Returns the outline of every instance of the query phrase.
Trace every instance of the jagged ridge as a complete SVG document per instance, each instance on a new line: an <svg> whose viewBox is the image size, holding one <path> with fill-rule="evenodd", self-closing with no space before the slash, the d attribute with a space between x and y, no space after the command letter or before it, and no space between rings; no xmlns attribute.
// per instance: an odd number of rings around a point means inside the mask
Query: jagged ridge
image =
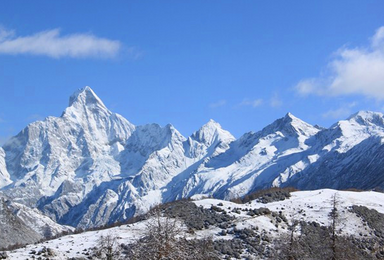
<svg viewBox="0 0 384 260"><path fill-rule="evenodd" d="M198 194L226 199L245 195L257 189L275 186L295 186L299 188L309 189L330 187L342 189L351 187L367 189L384 186L383 158L384 117L379 113L362 111L326 129L310 125L289 113L258 132L246 133L237 140L212 119L189 137L183 137L171 124L164 127L155 124L135 126L119 115L109 111L92 89L86 86L71 96L69 105L60 117L49 117L43 121L38 121L29 125L0 149L0 189L14 200L39 209L58 222L81 227L92 227L126 219L136 214L143 213L156 204Z"/></svg>

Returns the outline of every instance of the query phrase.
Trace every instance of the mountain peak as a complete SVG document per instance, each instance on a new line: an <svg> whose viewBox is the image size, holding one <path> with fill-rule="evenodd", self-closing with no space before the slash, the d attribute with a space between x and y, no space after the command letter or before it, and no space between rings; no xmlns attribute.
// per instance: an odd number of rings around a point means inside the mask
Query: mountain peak
<svg viewBox="0 0 384 260"><path fill-rule="evenodd" d="M300 119L296 117L292 114L288 112L285 116L275 121L274 123L277 123L277 126L281 127L283 129L287 126L292 126L299 125L305 122Z"/></svg>
<svg viewBox="0 0 384 260"><path fill-rule="evenodd" d="M86 87L79 89L75 92L71 96L69 100L69 105L70 107L75 106L85 106L95 108L97 107L106 108L104 104L101 100L89 86L86 86Z"/></svg>
<svg viewBox="0 0 384 260"><path fill-rule="evenodd" d="M201 128L221 128L221 125L217 122L212 119L210 119L207 123L202 126Z"/></svg>
<svg viewBox="0 0 384 260"><path fill-rule="evenodd" d="M235 138L227 131L222 129L221 125L215 121L211 119L208 122L202 126L199 130L193 133L191 137L197 141L205 143L209 145L213 143L216 139L219 140L234 140Z"/></svg>
<svg viewBox="0 0 384 260"><path fill-rule="evenodd" d="M356 118L370 119L370 118L378 116L383 116L383 114L378 112L376 112L365 110L361 110L351 115L348 119L348 120Z"/></svg>
<svg viewBox="0 0 384 260"><path fill-rule="evenodd" d="M384 127L384 116L383 114L378 112L367 111L361 110L363 111L359 111L356 113L351 115L347 120L348 121L352 122L352 121L357 123L361 125L376 125L382 127Z"/></svg>
<svg viewBox="0 0 384 260"><path fill-rule="evenodd" d="M222 129L220 124L215 121L212 119L210 119L207 123L202 126L195 134L198 133L203 137L203 135L207 136L211 136L215 134L215 131L216 133L218 129Z"/></svg>
<svg viewBox="0 0 384 260"><path fill-rule="evenodd" d="M292 113L288 112L285 116L285 118L296 118Z"/></svg>
<svg viewBox="0 0 384 260"><path fill-rule="evenodd" d="M293 113L288 112L282 119L284 120L282 121L289 122L305 122L303 121L292 114Z"/></svg>
<svg viewBox="0 0 384 260"><path fill-rule="evenodd" d="M297 134L304 135L312 135L318 132L320 130L315 127L307 123L296 117L292 114L288 113L283 117L279 119L278 119L271 124L264 128L262 131L264 135L274 133L278 131L285 132L288 134L292 134L297 135Z"/></svg>

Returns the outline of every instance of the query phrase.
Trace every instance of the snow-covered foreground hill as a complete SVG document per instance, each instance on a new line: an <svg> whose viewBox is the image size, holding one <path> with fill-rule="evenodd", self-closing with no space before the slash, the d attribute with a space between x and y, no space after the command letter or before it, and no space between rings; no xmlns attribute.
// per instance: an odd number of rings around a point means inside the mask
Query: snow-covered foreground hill
<svg viewBox="0 0 384 260"><path fill-rule="evenodd" d="M274 250L280 250L280 256L283 251L282 247L276 248L274 241L290 235L290 228L295 220L302 222L293 233L296 240L301 238L309 227L325 231L325 226L330 226L333 220L328 216L334 207L334 202L336 197L336 207L339 214L337 224L337 236L354 237L355 241L371 241L370 247L375 247L374 241L383 241L382 234L384 227L376 228L370 219L363 213L353 210L353 206L364 206L367 213L372 208L379 217L376 221L384 221L384 194L376 192L363 192L341 191L326 189L321 190L291 192L291 197L284 200L262 203L256 200L241 204L215 199L202 199L191 202L184 201L183 203L194 203L197 207L197 212L203 212L200 208L205 208L209 214L178 217L183 231L178 236L190 239L212 239L215 243L215 247L219 252L220 258L229 257L247 259L268 259L279 259L270 252ZM65 236L57 239L38 244L28 246L8 253L10 259L26 259L36 255L45 256L50 259L67 259L73 257L84 257L84 259L93 255L94 250L100 247L100 238L109 236L117 239L118 245L125 244L127 249L133 243L146 235L147 223L152 219L146 219L133 224L119 226L103 230L93 231ZM163 210L163 214L178 215L183 216L182 211L188 211L189 207L181 206L181 213L177 211L177 202L167 206L170 211ZM222 245L236 240L241 242L237 243L238 249L232 249L224 250ZM360 249L377 257L377 253L372 253L372 250ZM252 238L259 242L258 247L251 243ZM47 247L53 256L47 257ZM202 221L202 227L198 222L197 217ZM321 258L309 258L302 259L322 259ZM372 255L366 254L367 259ZM288 238L282 241L289 242Z"/></svg>
<svg viewBox="0 0 384 260"><path fill-rule="evenodd" d="M77 91L70 97L69 104L60 117L48 117L44 120L31 123L16 136L10 139L0 150L0 191L16 202L39 210L59 224L82 228L90 228L125 220L133 216L147 212L153 205L191 197L197 194L227 200L245 195L256 190L265 188L294 186L300 189L313 189L328 188L339 189L356 188L365 189L384 188L384 116L380 113L362 111L325 129L306 123L289 113L259 131L247 133L237 139L212 119L189 137L184 137L170 124L163 127L156 124L135 126L123 117L109 110L91 88L86 87Z"/></svg>

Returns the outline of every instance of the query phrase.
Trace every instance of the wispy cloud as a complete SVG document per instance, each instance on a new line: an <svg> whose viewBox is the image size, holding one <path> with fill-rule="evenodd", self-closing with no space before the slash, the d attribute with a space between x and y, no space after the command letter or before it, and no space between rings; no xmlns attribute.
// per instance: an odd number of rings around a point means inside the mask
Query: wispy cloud
<svg viewBox="0 0 384 260"><path fill-rule="evenodd" d="M1 24L0 26L0 41L4 39L6 39L14 36L15 32L13 30L9 30L5 29Z"/></svg>
<svg viewBox="0 0 384 260"><path fill-rule="evenodd" d="M145 52L139 48L135 47L128 47L130 48L125 48L125 51L129 56L132 60L138 60L142 58L145 54Z"/></svg>
<svg viewBox="0 0 384 260"><path fill-rule="evenodd" d="M240 106L247 106L255 108L260 106L265 105L269 106L273 108L277 108L281 106L282 106L283 102L282 101L277 93L276 93L268 100L264 100L260 98L258 99L253 99L245 98L242 102L237 105Z"/></svg>
<svg viewBox="0 0 384 260"><path fill-rule="evenodd" d="M4 144L5 144L7 140L8 140L13 136L15 132L15 128L13 126L9 126L5 120L2 122L5 123L0 130L1 130L0 141L0 147Z"/></svg>
<svg viewBox="0 0 384 260"><path fill-rule="evenodd" d="M283 101L282 101L277 93L275 93L270 100L270 106L273 108L277 108L282 106L283 105Z"/></svg>
<svg viewBox="0 0 384 260"><path fill-rule="evenodd" d="M219 100L219 101L212 103L209 105L211 108L216 108L221 107L226 105L227 101L225 100Z"/></svg>
<svg viewBox="0 0 384 260"><path fill-rule="evenodd" d="M353 103L345 104L337 109L332 110L328 110L328 111L322 114L323 119L324 118L339 119L344 118L352 114L353 113L352 108L356 106L358 104L355 102L351 102Z"/></svg>
<svg viewBox="0 0 384 260"><path fill-rule="evenodd" d="M256 108L254 107L258 107L262 105L264 101L262 100L264 99L255 99L253 100L249 99L245 99L238 105L243 106L250 106Z"/></svg>
<svg viewBox="0 0 384 260"><path fill-rule="evenodd" d="M61 35L59 29L56 29L39 32L28 36L16 36L15 31L8 30L3 27L0 27L0 54L8 54L13 55L24 54L46 56L53 58L60 58L64 57L77 58L86 58L90 57L105 58L115 57L122 48L122 44L118 41L101 38L89 33L81 33L65 35Z"/></svg>
<svg viewBox="0 0 384 260"><path fill-rule="evenodd" d="M384 100L384 26L379 28L371 39L369 46L356 48L343 47L336 52L334 57L329 63L326 68L324 75L316 78L302 79L295 87L296 91L302 95L325 95L336 96L343 95L358 94L377 99Z"/></svg>
<svg viewBox="0 0 384 260"><path fill-rule="evenodd" d="M45 119L44 118L42 115L37 114L33 114L29 116L28 117L26 121L31 122L37 121L41 121Z"/></svg>
<svg viewBox="0 0 384 260"><path fill-rule="evenodd" d="M6 143L6 141L10 139L12 137L10 136L0 136L0 147Z"/></svg>

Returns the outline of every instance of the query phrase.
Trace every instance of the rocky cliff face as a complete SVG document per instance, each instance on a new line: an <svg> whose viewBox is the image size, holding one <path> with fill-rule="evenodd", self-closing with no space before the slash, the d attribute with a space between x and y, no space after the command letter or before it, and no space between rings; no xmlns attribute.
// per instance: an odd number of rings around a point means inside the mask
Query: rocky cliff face
<svg viewBox="0 0 384 260"><path fill-rule="evenodd" d="M17 244L26 244L38 242L42 239L52 238L56 235L66 231L72 231L74 228L60 225L56 223L46 216L42 215L37 209L32 209L18 203L14 203L4 196L0 195L0 248L5 248L5 247Z"/></svg>

